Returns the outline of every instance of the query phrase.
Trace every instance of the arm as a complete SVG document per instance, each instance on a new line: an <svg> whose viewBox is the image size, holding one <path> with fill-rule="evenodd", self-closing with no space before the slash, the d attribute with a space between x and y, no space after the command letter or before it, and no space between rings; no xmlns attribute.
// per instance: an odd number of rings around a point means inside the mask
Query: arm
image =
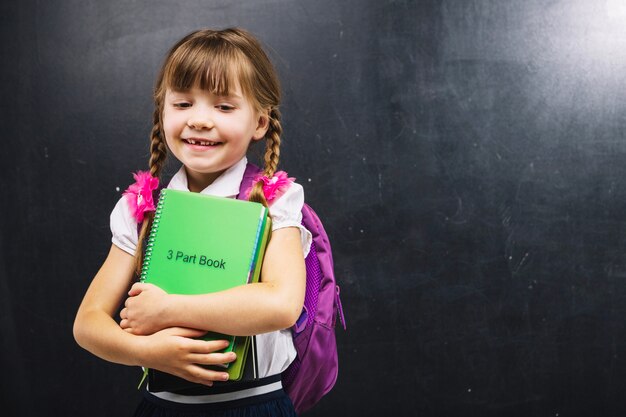
<svg viewBox="0 0 626 417"><path fill-rule="evenodd" d="M293 227L274 230L265 254L261 274L261 282L237 287L222 292L198 295L169 295L154 286L146 284L135 284L129 293L129 297L121 314L122 320L120 324L126 330L135 334L147 334L167 327L178 326L209 330L236 335L250 335L288 328L295 323L301 312L304 300L306 274L299 230Z"/></svg>
<svg viewBox="0 0 626 417"><path fill-rule="evenodd" d="M136 336L120 328L112 318L133 277L134 258L113 244L104 263L91 283L79 308L74 324L74 337L81 347L106 360L122 364L143 366L164 371L182 377L191 381L210 385L212 380L223 380L226 373L207 370L194 364L206 364L225 363L234 360L234 355L210 353L226 346L226 341L207 342L189 338L201 336L204 332L190 329L174 328L165 329L148 336Z"/></svg>

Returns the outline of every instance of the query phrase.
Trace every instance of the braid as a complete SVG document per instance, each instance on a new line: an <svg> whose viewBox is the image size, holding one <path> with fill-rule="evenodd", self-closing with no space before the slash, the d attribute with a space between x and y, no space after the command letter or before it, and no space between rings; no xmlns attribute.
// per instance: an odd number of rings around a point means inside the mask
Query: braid
<svg viewBox="0 0 626 417"><path fill-rule="evenodd" d="M167 156L167 148L165 143L161 136L161 129L160 114L157 105L153 117L153 127L151 133L150 153L149 166L151 175L160 179L160 175ZM135 255L135 272L140 275L143 262L143 243L148 232L152 224L154 217L154 212L145 212L144 219L138 237L137 247Z"/></svg>
<svg viewBox="0 0 626 417"><path fill-rule="evenodd" d="M159 124L154 124L151 134L150 155L149 165L150 167L150 174L154 177L160 178L161 171L166 159L167 155L167 147L165 143L162 139L160 135L160 128Z"/></svg>
<svg viewBox="0 0 626 417"><path fill-rule="evenodd" d="M266 148L264 158L264 176L271 177L276 173L279 162L282 127L280 120L281 117L280 112L277 108L272 108L269 115L269 126L265 137L266 139ZM260 181L253 185L249 198L250 201L258 202L267 207L268 205L263 193L263 181Z"/></svg>
<svg viewBox="0 0 626 417"><path fill-rule="evenodd" d="M264 160L265 164L264 169L264 174L271 178L277 170L279 162L282 127L280 120L280 113L277 108L273 108L270 113L269 118L269 127L266 136L266 150Z"/></svg>

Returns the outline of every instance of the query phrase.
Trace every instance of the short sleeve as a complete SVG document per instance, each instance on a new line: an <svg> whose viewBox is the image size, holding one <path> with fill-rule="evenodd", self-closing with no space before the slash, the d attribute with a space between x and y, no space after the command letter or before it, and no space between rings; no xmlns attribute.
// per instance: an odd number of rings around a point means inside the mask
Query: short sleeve
<svg viewBox="0 0 626 417"><path fill-rule="evenodd" d="M110 216L110 226L112 234L112 243L121 249L133 256L134 256L136 251L138 238L137 223L131 214L126 199L122 196L117 203Z"/></svg>
<svg viewBox="0 0 626 417"><path fill-rule="evenodd" d="M302 186L296 183L291 183L289 187L284 194L271 203L270 208L270 213L272 220L272 230L289 227L295 227L300 230L301 240L304 257L308 256L312 240L312 234L301 224L302 220L302 210L304 203L304 192Z"/></svg>

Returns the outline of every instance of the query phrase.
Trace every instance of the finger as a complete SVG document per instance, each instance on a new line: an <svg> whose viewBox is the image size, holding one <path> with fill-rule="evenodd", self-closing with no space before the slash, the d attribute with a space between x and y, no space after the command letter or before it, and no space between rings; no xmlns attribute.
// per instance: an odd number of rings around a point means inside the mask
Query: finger
<svg viewBox="0 0 626 417"><path fill-rule="evenodd" d="M205 335L206 331L195 329L179 327L174 327L163 330L167 333L173 336L178 336L188 338L195 338Z"/></svg>
<svg viewBox="0 0 626 417"><path fill-rule="evenodd" d="M122 329L128 333L134 334L133 329L129 327L125 328Z"/></svg>
<svg viewBox="0 0 626 417"><path fill-rule="evenodd" d="M193 363L203 365L218 365L230 363L236 360L236 354L233 352L229 352L227 353L221 353L199 354L193 353L188 355L188 360Z"/></svg>
<svg viewBox="0 0 626 417"><path fill-rule="evenodd" d="M120 318L122 319L126 319L128 318L127 314L128 310L125 306L120 312Z"/></svg>
<svg viewBox="0 0 626 417"><path fill-rule="evenodd" d="M195 365L191 365L189 368L189 372L192 382L200 383L206 385L212 385L212 381L227 381L229 377L228 373L224 372L216 371L205 368L201 366Z"/></svg>
<svg viewBox="0 0 626 417"><path fill-rule="evenodd" d="M125 319L124 319L120 321L120 326L122 329L126 329L130 327L130 323L129 320Z"/></svg>
<svg viewBox="0 0 626 417"><path fill-rule="evenodd" d="M146 284L140 283L136 283L134 284L133 284L128 293L128 295L132 297L133 296L139 295L144 289L145 291Z"/></svg>
<svg viewBox="0 0 626 417"><path fill-rule="evenodd" d="M209 341L199 340L193 340L189 342L190 344L190 351L197 353L204 354L213 353L224 349L228 347L230 343L226 340L213 340Z"/></svg>

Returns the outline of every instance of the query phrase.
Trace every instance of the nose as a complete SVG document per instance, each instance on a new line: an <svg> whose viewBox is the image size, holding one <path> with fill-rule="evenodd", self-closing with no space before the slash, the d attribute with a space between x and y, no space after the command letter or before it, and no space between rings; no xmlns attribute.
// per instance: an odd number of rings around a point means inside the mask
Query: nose
<svg viewBox="0 0 626 417"><path fill-rule="evenodd" d="M191 129L197 130L210 129L214 127L214 124L211 117L206 113L197 112L189 116L187 124Z"/></svg>

